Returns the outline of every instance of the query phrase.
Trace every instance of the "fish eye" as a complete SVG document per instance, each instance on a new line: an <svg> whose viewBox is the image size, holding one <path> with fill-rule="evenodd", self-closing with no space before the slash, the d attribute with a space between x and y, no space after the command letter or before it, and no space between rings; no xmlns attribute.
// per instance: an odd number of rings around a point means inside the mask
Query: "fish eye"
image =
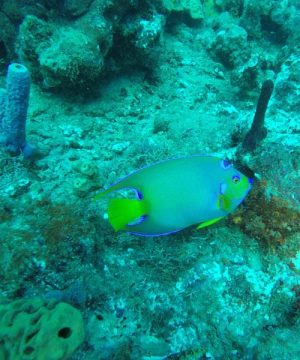
<svg viewBox="0 0 300 360"><path fill-rule="evenodd" d="M235 185L236 184L240 182L240 176L236 175L232 176L232 181Z"/></svg>

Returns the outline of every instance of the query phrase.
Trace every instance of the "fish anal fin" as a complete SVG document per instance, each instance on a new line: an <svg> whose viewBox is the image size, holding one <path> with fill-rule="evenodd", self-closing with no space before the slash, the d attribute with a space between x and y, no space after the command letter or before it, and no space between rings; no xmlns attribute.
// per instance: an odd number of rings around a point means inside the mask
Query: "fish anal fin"
<svg viewBox="0 0 300 360"><path fill-rule="evenodd" d="M116 198L109 201L108 210L108 218L110 223L114 229L116 231L120 230L125 229L127 225L137 220L141 217L147 215L147 211L146 206L144 200L120 198Z"/></svg>
<svg viewBox="0 0 300 360"><path fill-rule="evenodd" d="M217 222L221 219L223 218L223 216L221 217L215 218L204 222L200 224L197 228L197 229L201 229L205 227L209 226Z"/></svg>

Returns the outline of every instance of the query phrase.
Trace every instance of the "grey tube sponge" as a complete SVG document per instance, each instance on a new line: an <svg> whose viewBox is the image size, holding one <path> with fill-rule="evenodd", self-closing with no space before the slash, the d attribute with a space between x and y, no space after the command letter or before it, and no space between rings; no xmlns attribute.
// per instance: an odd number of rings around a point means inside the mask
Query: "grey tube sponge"
<svg viewBox="0 0 300 360"><path fill-rule="evenodd" d="M6 93L5 100L3 91L1 92L0 99L0 124L4 139L3 141L7 151L14 155L18 155L22 153L25 158L29 158L34 153L34 148L26 142L26 127L27 113L30 90L30 73L24 65L14 63L9 66L6 81Z"/></svg>

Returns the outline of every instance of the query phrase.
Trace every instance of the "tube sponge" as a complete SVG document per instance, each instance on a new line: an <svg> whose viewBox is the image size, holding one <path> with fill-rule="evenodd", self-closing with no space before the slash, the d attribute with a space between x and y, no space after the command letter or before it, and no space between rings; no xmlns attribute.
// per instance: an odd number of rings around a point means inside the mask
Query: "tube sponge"
<svg viewBox="0 0 300 360"><path fill-rule="evenodd" d="M3 143L4 141L3 124L5 112L6 96L6 92L4 89L0 89L0 143Z"/></svg>
<svg viewBox="0 0 300 360"><path fill-rule="evenodd" d="M26 142L26 125L30 88L30 74L26 67L20 64L14 63L9 66L6 81L6 94L5 101L3 90L0 96L0 118L2 114L2 122L0 119L0 125L2 129L5 147L8 152L14 155L19 155L21 152L26 159L34 153L34 148Z"/></svg>
<svg viewBox="0 0 300 360"><path fill-rule="evenodd" d="M274 88L274 84L272 80L266 80L263 84L261 90L256 109L255 115L250 129L247 133L242 143L242 149L249 152L254 151L259 144L267 135L267 130L264 125L265 115L270 98L272 94Z"/></svg>
<svg viewBox="0 0 300 360"><path fill-rule="evenodd" d="M46 300L40 297L36 297L31 299L22 299L11 302L0 303L0 359L29 360L63 360L68 358L84 340L84 330L82 317L79 311L70 305L65 303L58 303L53 300Z"/></svg>

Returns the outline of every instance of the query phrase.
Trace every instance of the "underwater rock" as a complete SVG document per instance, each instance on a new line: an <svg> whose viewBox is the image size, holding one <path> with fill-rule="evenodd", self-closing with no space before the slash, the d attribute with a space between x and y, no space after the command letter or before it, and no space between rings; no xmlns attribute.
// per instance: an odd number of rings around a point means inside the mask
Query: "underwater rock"
<svg viewBox="0 0 300 360"><path fill-rule="evenodd" d="M75 27L82 29L85 35L89 37L93 42L97 43L101 50L104 59L113 45L113 32L112 23L107 19L103 16L97 13L95 14L92 12L85 15L87 16L82 17L76 21L77 26Z"/></svg>
<svg viewBox="0 0 300 360"><path fill-rule="evenodd" d="M112 151L117 154L121 154L129 147L130 143L131 142L125 141L123 142L121 142L113 144L111 148Z"/></svg>
<svg viewBox="0 0 300 360"><path fill-rule="evenodd" d="M299 97L300 87L300 61L299 54L300 56L300 51L296 52L296 53L289 56L282 66L276 80L275 97L281 107L287 111L293 111L297 112L300 111L300 101Z"/></svg>
<svg viewBox="0 0 300 360"><path fill-rule="evenodd" d="M267 13L260 16L260 20L261 26L262 31L266 32L269 39L278 44L284 44L291 33L290 22L291 18L293 15L293 9L289 6L288 1L277 1L272 3L272 8Z"/></svg>
<svg viewBox="0 0 300 360"><path fill-rule="evenodd" d="M162 132L168 133L167 132L169 131L170 127L170 121L167 119L162 118L158 117L160 118L155 118L153 124L153 133L156 134Z"/></svg>
<svg viewBox="0 0 300 360"><path fill-rule="evenodd" d="M19 33L17 41L17 52L21 60L25 62L31 73L31 77L35 80L41 81L40 62L39 58L42 51L50 45L51 41L51 37L54 31L54 27L48 23L32 15L27 15L21 24L19 29Z"/></svg>
<svg viewBox="0 0 300 360"><path fill-rule="evenodd" d="M74 90L80 88L86 90L92 89L103 74L107 72L136 65L143 68L154 68L153 62L159 57L155 47L159 42L164 26L164 16L156 12L153 8L146 4L139 5L136 1L117 3L112 2L106 5L100 0L93 4L85 15L63 25L50 20L48 22L31 15L26 16L20 27L18 39L18 54L29 68L33 79L39 82L46 89L70 89ZM83 6L83 2L71 1L63 3L70 8L70 14L76 15L75 5ZM85 1L86 6L90 5L93 1Z"/></svg>
<svg viewBox="0 0 300 360"><path fill-rule="evenodd" d="M237 17L241 16L244 6L244 1L242 0L215 0L215 6L221 10L222 11L228 11L232 16Z"/></svg>
<svg viewBox="0 0 300 360"><path fill-rule="evenodd" d="M112 49L114 59L118 64L120 68L130 68L137 65L140 68L150 70L154 68L159 57L158 48L160 37L163 31L165 22L163 16L156 13L139 16L141 15L127 16L119 23L114 23L115 40Z"/></svg>
<svg viewBox="0 0 300 360"><path fill-rule="evenodd" d="M15 54L14 44L16 36L16 30L10 19L2 12L0 12L0 60L1 58L0 65L0 70L4 69L6 64Z"/></svg>
<svg viewBox="0 0 300 360"><path fill-rule="evenodd" d="M1 9L3 13L7 15L11 21L15 23L19 21L24 15L24 13L23 6L19 6L22 4L20 4L21 2L17 0L4 0L2 3L0 2Z"/></svg>
<svg viewBox="0 0 300 360"><path fill-rule="evenodd" d="M244 64L236 69L233 70L231 76L231 83L239 88L241 95L245 94L250 91L258 87L258 82L259 76L261 72L260 65L260 61L259 57L254 55Z"/></svg>
<svg viewBox="0 0 300 360"><path fill-rule="evenodd" d="M87 299L87 292L86 287L85 287L83 282L79 280L75 280L73 284L71 284L68 288L61 290L52 290L46 293L44 297L45 299L50 300L55 300L60 302L62 301L71 304L75 306L82 306L86 303Z"/></svg>
<svg viewBox="0 0 300 360"><path fill-rule="evenodd" d="M285 43L288 37L292 34L291 30L294 16L295 18L296 11L295 7L287 0L281 1L272 0L267 2L257 1L248 1L244 3L244 9L240 23L247 31L250 37L260 38L264 35L274 43L281 44Z"/></svg>
<svg viewBox="0 0 300 360"><path fill-rule="evenodd" d="M170 346L167 341L164 340L154 336L146 334L148 335L145 335L141 336L139 345L142 351L142 353L146 353L150 358L156 358L154 357L160 358L165 356L171 352Z"/></svg>
<svg viewBox="0 0 300 360"><path fill-rule="evenodd" d="M217 34L215 41L211 44L211 50L224 65L229 68L233 68L241 65L245 63L250 57L250 52L249 45L247 41L247 33L245 29L241 27L236 25L229 26L231 27L221 29Z"/></svg>
<svg viewBox="0 0 300 360"><path fill-rule="evenodd" d="M81 15L87 12L89 8L89 7L93 1L94 0L64 0L63 4L64 12L67 16L76 17Z"/></svg>
<svg viewBox="0 0 300 360"><path fill-rule="evenodd" d="M79 30L71 28L60 29L53 35L51 45L42 51L39 58L40 64L40 70L43 80L43 85L47 88L70 88L87 87L97 79L101 73L103 65L103 56L96 42Z"/></svg>
<svg viewBox="0 0 300 360"><path fill-rule="evenodd" d="M131 20L122 25L121 30L122 28L122 35L127 38L130 38L131 43L137 48L142 49L147 49L153 45L159 40L162 30L164 23L164 17L158 14L154 14L151 18L147 19L142 19L137 15L134 20Z"/></svg>
<svg viewBox="0 0 300 360"><path fill-rule="evenodd" d="M26 178L22 179L21 178L18 182L10 184L6 189L5 188L4 194L9 196L10 197L16 197L27 192L30 185L30 180Z"/></svg>
<svg viewBox="0 0 300 360"><path fill-rule="evenodd" d="M20 56L28 65L33 74L33 78L40 81L44 87L49 89L53 88L58 89L89 87L99 77L102 72L103 64L103 55L99 46L97 37L90 37L80 30L74 29L72 27L58 28L55 32L53 27L44 21L32 16L27 16L20 27L18 52Z"/></svg>
<svg viewBox="0 0 300 360"><path fill-rule="evenodd" d="M169 11L184 12L188 12L192 19L198 20L203 18L204 17L202 5L200 1L196 0L162 0L162 3L165 8Z"/></svg>

